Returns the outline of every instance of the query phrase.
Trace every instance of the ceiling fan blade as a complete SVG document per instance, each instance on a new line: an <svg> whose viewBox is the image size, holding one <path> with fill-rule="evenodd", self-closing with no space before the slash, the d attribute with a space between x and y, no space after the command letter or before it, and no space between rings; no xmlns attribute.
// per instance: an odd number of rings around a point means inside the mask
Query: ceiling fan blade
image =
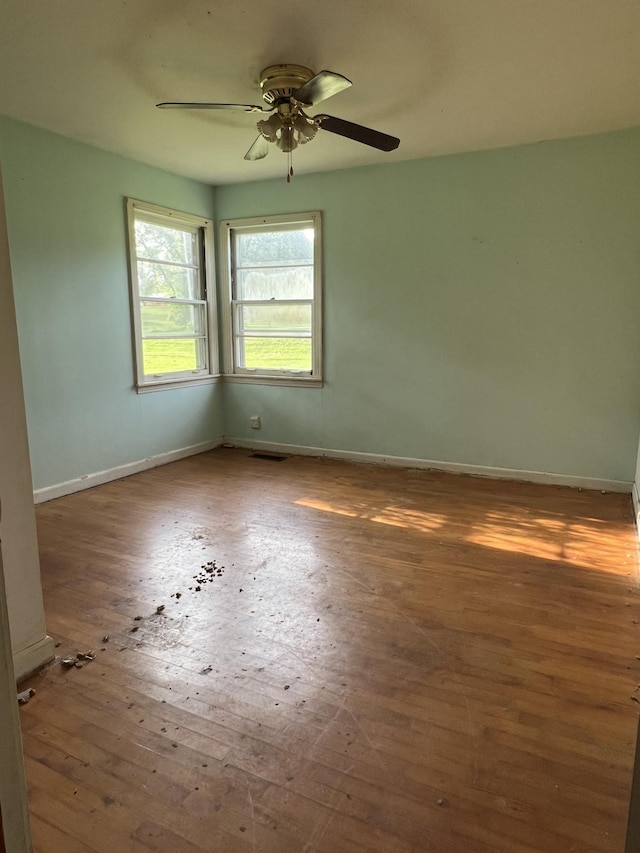
<svg viewBox="0 0 640 853"><path fill-rule="evenodd" d="M198 109L221 110L232 110L248 112L271 112L257 105L196 102L164 102L156 104L156 107L163 109Z"/></svg>
<svg viewBox="0 0 640 853"><path fill-rule="evenodd" d="M314 105L330 97L351 86L352 82L342 75L326 70L322 70L292 93L292 97L297 101L310 106Z"/></svg>
<svg viewBox="0 0 640 853"><path fill-rule="evenodd" d="M397 148L400 143L399 139L384 133L360 125L327 115L320 115L313 118L320 128L378 149L384 151L391 151Z"/></svg>
<svg viewBox="0 0 640 853"><path fill-rule="evenodd" d="M253 161L266 157L269 152L269 142L260 134L256 139L244 156L244 160Z"/></svg>

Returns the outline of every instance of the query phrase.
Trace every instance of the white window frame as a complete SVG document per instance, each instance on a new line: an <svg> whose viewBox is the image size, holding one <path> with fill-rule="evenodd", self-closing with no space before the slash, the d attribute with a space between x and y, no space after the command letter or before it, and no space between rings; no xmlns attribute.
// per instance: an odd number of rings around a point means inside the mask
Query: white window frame
<svg viewBox="0 0 640 853"><path fill-rule="evenodd" d="M319 387L323 384L322 371L322 244L321 213L316 211L296 214L255 217L223 221L220 226L220 245L221 265L224 287L225 310L222 317L224 381L280 385L302 385ZM314 228L314 244L313 297L311 301L312 319L311 327L312 355L312 371L286 369L271 370L239 367L236 362L236 328L237 304L244 304L235 298L235 273L233 259L233 241L235 233L243 233L298 228L306 225ZM308 300L295 300L295 302L305 302ZM257 305L261 302L250 302Z"/></svg>
<svg viewBox="0 0 640 853"><path fill-rule="evenodd" d="M220 378L219 370L213 230L212 220L153 204L129 198L127 202L127 212L131 306L135 364L135 380L138 393L217 382ZM135 235L135 219L161 225L181 227L199 231L201 244L201 258L198 267L201 286L201 300L175 300L185 304L204 304L207 365L199 370L149 375L144 375L142 344L143 339L140 306L142 301L148 301L149 297L140 297L138 278L138 258Z"/></svg>

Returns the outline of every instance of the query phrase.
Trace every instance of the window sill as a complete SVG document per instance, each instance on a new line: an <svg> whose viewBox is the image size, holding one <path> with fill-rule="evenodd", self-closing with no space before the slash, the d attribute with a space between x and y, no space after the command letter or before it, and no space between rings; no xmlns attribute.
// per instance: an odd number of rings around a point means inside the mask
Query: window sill
<svg viewBox="0 0 640 853"><path fill-rule="evenodd" d="M288 375L248 374L224 374L223 379L224 382L236 383L270 385L295 387L300 386L322 388L324 383L322 379L309 376L301 376L297 377Z"/></svg>
<svg viewBox="0 0 640 853"><path fill-rule="evenodd" d="M222 379L221 375L217 374L215 375L208 375L190 379L159 380L158 382L150 382L143 385L137 385L136 390L138 394L142 394L178 388L186 388L203 385L219 383Z"/></svg>

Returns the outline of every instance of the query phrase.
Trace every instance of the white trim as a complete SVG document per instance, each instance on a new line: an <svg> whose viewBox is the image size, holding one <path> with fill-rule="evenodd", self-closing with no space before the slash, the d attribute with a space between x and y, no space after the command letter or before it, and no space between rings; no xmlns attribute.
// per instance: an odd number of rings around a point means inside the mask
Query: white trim
<svg viewBox="0 0 640 853"><path fill-rule="evenodd" d="M25 648L14 653L13 660L16 681L18 682L31 675L54 658L55 654L55 642L50 636L46 635L43 638Z"/></svg>
<svg viewBox="0 0 640 853"><path fill-rule="evenodd" d="M262 450L293 455L313 456L340 459L353 462L440 471L462 475L554 485L559 485L592 490L601 490L613 492L630 493L633 485L630 481L624 481L504 468L438 461L407 457L286 444L271 442L240 439L224 436L224 443L243 448Z"/></svg>
<svg viewBox="0 0 640 853"><path fill-rule="evenodd" d="M322 313L323 309L322 228L322 214L319 210L299 213L263 216L221 221L219 229L219 242L220 264L224 305L221 315L222 341L222 366L225 377L233 377L252 384L283 385L292 386L310 384L321 386L323 381L323 328ZM307 223L312 224L314 233L313 286L313 300L285 300L299 302L310 302L312 306L312 362L311 371L271 371L249 370L236 367L234 307L236 303L233 291L233 267L231 245L233 232L270 230L274 228L299 227Z"/></svg>
<svg viewBox="0 0 640 853"><path fill-rule="evenodd" d="M318 387L323 387L323 379L313 378L308 374L297 377L283 375L275 375L259 374L255 376L246 373L244 374L227 374L223 375L222 379L224 383L241 383L267 385Z"/></svg>
<svg viewBox="0 0 640 853"><path fill-rule="evenodd" d="M34 502L38 504L122 478L175 461L212 450L222 445L302 456L323 457L368 464L438 471L456 474L504 480L566 486L576 488L632 494L636 519L640 522L640 498L634 483L627 481L485 466L370 453L236 438L228 436L220 436L215 439L153 456L34 491Z"/></svg>
<svg viewBox="0 0 640 853"><path fill-rule="evenodd" d="M85 475L79 478L40 489L34 491L34 502L38 504L122 478L156 467L194 455L206 452L219 446L223 441L222 436L213 440L155 455L144 459L114 467L106 470Z"/></svg>
<svg viewBox="0 0 640 853"><path fill-rule="evenodd" d="M221 350L222 360L221 369L224 374L231 374L234 368L234 355L231 312L232 294L232 280L230 238L231 221L219 223L219 241L218 246L220 261L222 295L221 302L221 313L219 314L221 331Z"/></svg>
<svg viewBox="0 0 640 853"><path fill-rule="evenodd" d="M174 388L188 388L200 385L215 384L222 381L221 375L215 375L205 374L204 376L192 379L177 379L161 381L154 383L147 383L143 386L135 387L136 393L143 394L151 392L162 391Z"/></svg>
<svg viewBox="0 0 640 853"><path fill-rule="evenodd" d="M0 729L0 802L3 811L2 820L3 826L0 833L4 833L4 845L0 842L0 846L9 853L31 853L32 849L27 793L15 681L18 671L11 653L8 615L2 563L2 555L0 550L0 718L2 722Z"/></svg>
<svg viewBox="0 0 640 853"><path fill-rule="evenodd" d="M149 221L155 221L159 224L170 224L172 221L179 220L179 224L185 224L190 225L194 232L205 224L211 224L212 220L208 218L144 201L127 197L127 204L141 213L141 218L149 217Z"/></svg>
<svg viewBox="0 0 640 853"><path fill-rule="evenodd" d="M640 563L640 497L637 480L633 482L631 494L633 507L636 536L636 555L639 565ZM636 571L634 578L636 584L640 584L640 574ZM640 738L638 742L640 750Z"/></svg>
<svg viewBox="0 0 640 853"><path fill-rule="evenodd" d="M217 292L214 256L214 232L212 220L129 198L126 202L127 236L133 347L134 352L136 389L140 392L150 387L155 390L199 384L204 380L220 375L217 311ZM140 313L140 303L146 299L140 296L138 277L138 259L135 234L135 218L169 227L181 228L201 235L202 254L196 267L205 299L193 300L175 300L176 304L204 305L206 335L199 337L206 338L207 367L191 372L196 375L190 376L188 371L161 375L156 379L144 375L142 323Z"/></svg>

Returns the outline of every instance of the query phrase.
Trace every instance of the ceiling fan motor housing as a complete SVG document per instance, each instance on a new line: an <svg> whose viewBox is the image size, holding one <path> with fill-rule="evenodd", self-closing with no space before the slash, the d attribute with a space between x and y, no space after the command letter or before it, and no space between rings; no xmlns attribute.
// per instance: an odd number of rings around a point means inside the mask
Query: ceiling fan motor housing
<svg viewBox="0 0 640 853"><path fill-rule="evenodd" d="M295 91L314 76L314 72L303 66L291 64L280 64L267 67L260 74L260 85L263 100L271 107L283 99L289 99Z"/></svg>

